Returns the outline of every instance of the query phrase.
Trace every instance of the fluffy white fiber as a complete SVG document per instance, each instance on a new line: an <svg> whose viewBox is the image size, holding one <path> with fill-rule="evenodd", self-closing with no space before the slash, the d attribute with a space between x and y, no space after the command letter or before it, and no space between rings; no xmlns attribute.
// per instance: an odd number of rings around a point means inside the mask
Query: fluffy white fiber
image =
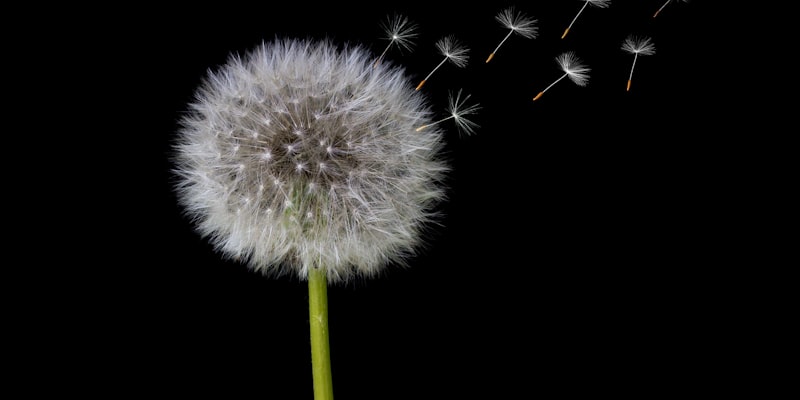
<svg viewBox="0 0 800 400"><path fill-rule="evenodd" d="M402 263L421 245L424 228L435 218L434 207L444 196L442 180L448 168L441 156L443 133L436 127L419 132L414 128L430 124L430 112L424 97L411 86L403 69L386 62L376 63L370 52L359 46L337 46L326 40L288 40L265 43L243 56L235 56L205 79L182 122L176 145L176 188L180 202L199 230L224 255L244 261L257 270L271 274L293 273L305 280L309 268L326 268L329 282L374 274L390 263Z"/></svg>

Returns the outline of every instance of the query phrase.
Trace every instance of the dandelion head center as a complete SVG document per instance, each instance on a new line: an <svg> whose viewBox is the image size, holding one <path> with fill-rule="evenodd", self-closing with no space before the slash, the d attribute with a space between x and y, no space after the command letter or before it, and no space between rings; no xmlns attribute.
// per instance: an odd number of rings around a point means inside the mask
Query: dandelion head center
<svg viewBox="0 0 800 400"><path fill-rule="evenodd" d="M301 98L295 96L293 102L277 108L270 105L290 96L288 92L297 92L297 89L288 88L263 98L255 98L251 101L239 104L237 109L228 115L232 128L225 134L219 134L217 144L220 154L224 155L232 165L239 166L226 177L232 186L230 190L238 195L231 198L231 203L237 203L236 197L258 198L259 190L266 185L273 186L277 182L290 187L320 188L345 187L349 176L361 169L364 160L353 149L354 144L364 139L366 126L361 126L350 113L334 113L330 110L344 107L343 100L336 100L338 96L330 98L318 98L308 95ZM262 205L265 209L275 207L266 198ZM270 124L264 124L263 116L268 116Z"/></svg>

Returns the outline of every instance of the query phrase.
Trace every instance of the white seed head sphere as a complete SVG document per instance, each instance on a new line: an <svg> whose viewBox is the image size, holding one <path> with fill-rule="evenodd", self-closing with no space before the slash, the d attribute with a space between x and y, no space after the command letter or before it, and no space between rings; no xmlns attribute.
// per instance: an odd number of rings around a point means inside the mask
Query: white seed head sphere
<svg viewBox="0 0 800 400"><path fill-rule="evenodd" d="M198 90L186 116L182 120L175 148L176 192L180 203L200 232L226 257L242 260L255 270L270 274L293 273L305 280L310 268L325 268L330 282L374 274L390 263L404 263L422 243L425 227L436 218L435 205L445 197L443 179L449 167L442 157L443 131L436 129L417 132L415 128L430 123L431 112L424 97L411 86L402 68L386 63L375 65L369 52L360 46L336 46L327 40L283 40L264 43L242 57L234 56L217 71L211 71Z"/></svg>

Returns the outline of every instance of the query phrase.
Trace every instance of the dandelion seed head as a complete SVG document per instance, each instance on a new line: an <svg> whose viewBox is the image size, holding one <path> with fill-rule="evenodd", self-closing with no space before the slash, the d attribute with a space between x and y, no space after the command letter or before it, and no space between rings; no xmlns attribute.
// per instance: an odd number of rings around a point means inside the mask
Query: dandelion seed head
<svg viewBox="0 0 800 400"><path fill-rule="evenodd" d="M386 36L385 38L390 41L390 45L395 43L400 49L411 50L414 44L412 40L418 36L417 29L417 25L409 21L407 17L400 15L392 15L380 25L384 31Z"/></svg>
<svg viewBox="0 0 800 400"><path fill-rule="evenodd" d="M624 41L622 45L623 50L632 54L646 55L650 55L655 54L655 46L650 37L638 37L633 35L629 35Z"/></svg>
<svg viewBox="0 0 800 400"><path fill-rule="evenodd" d="M440 155L443 145L443 132L435 127L420 134L414 127L430 123L431 112L423 95L411 88L403 69L385 62L375 66L368 51L358 46L335 46L330 41L278 40L260 45L243 56L232 56L225 65L209 73L200 85L179 130L175 145L175 188L179 202L199 232L224 256L242 260L255 270L268 274L292 274L306 280L309 267L325 268L330 282L376 274L390 263L403 264L423 243L423 232L436 217L435 205L444 199L443 179L449 168Z"/></svg>
<svg viewBox="0 0 800 400"><path fill-rule="evenodd" d="M465 67L467 64L469 56L468 55L469 49L453 36L449 35L437 41L436 46L442 55L448 58L452 63L458 67Z"/></svg>
<svg viewBox="0 0 800 400"><path fill-rule="evenodd" d="M579 86L584 86L588 83L590 68L586 67L583 63L575 54L572 51L563 53L555 59L563 71L568 75L569 79Z"/></svg>
<svg viewBox="0 0 800 400"><path fill-rule="evenodd" d="M508 7L496 15L495 19L505 27L526 38L536 38L538 33L537 19L529 17L523 13L514 11L516 10L512 7Z"/></svg>
<svg viewBox="0 0 800 400"><path fill-rule="evenodd" d="M658 16L661 11L669 4L670 4L672 0L666 0L657 10L653 16L654 18ZM689 1L687 0L676 0L685 3Z"/></svg>
<svg viewBox="0 0 800 400"><path fill-rule="evenodd" d="M594 6L601 8L607 8L610 4L610 0L583 0L585 1L591 5Z"/></svg>
<svg viewBox="0 0 800 400"><path fill-rule="evenodd" d="M473 135L477 129L479 124L465 118L465 116L474 114L481 108L479 104L466 105L471 95L462 96L462 90L459 90L455 96L450 93L448 101L448 106L447 110L453 118L459 131L467 135Z"/></svg>

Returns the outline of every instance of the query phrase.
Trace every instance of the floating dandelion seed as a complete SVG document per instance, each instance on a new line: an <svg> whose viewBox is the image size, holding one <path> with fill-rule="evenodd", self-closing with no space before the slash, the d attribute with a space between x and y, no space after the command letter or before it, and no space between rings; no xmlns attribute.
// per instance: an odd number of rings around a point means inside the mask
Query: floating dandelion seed
<svg viewBox="0 0 800 400"><path fill-rule="evenodd" d="M436 44L436 46L444 57L440 63L420 82L415 90L419 90L439 67L440 68L445 62L449 60L458 67L462 67L466 66L468 59L468 48L460 43L453 35L440 39Z"/></svg>
<svg viewBox="0 0 800 400"><path fill-rule="evenodd" d="M605 8L609 6L610 0L583 0L585 3L573 19L562 35L562 40L566 36L570 29L584 10L589 4L591 4L600 8Z"/></svg>
<svg viewBox="0 0 800 400"><path fill-rule="evenodd" d="M639 55L650 55L655 54L655 47L650 38L648 37L636 37L631 35L627 37L623 43L622 48L625 51L634 54L634 59L631 68L626 91L630 90L633 72Z"/></svg>
<svg viewBox="0 0 800 400"><path fill-rule="evenodd" d="M389 43L375 62L375 66L382 60L388 51L393 45L397 45L399 48L409 50L413 47L412 39L417 37L417 25L410 22L405 16L399 15L395 15L388 18L381 26L386 34L385 38L389 40Z"/></svg>
<svg viewBox="0 0 800 400"><path fill-rule="evenodd" d="M673 0L666 0L661 7L657 10L653 16L653 18L656 18L661 11ZM675 1L688 2L688 0L687 0L677 0Z"/></svg>
<svg viewBox="0 0 800 400"><path fill-rule="evenodd" d="M453 119L458 130L468 135L473 134L478 125L472 121L468 120L464 116L473 114L480 109L479 104L465 106L471 95L468 95L461 100L462 91L460 89L454 98L452 92L449 97L449 103L446 111L451 115L442 119L416 128L416 131L420 131L424 129L448 120Z"/></svg>
<svg viewBox="0 0 800 400"><path fill-rule="evenodd" d="M492 53L487 58L486 63L492 60L495 54L504 43L514 32L526 38L536 38L538 31L538 27L536 26L537 20L529 17L522 13L515 13L513 7L510 7L503 10L496 15L495 19L503 25L509 30L508 34L505 36Z"/></svg>
<svg viewBox="0 0 800 400"><path fill-rule="evenodd" d="M565 77L567 77L579 86L584 86L588 83L590 68L586 67L578 57L572 52L566 52L556 57L556 61L564 72L564 74L539 93L533 98L534 101L538 100L545 92Z"/></svg>

